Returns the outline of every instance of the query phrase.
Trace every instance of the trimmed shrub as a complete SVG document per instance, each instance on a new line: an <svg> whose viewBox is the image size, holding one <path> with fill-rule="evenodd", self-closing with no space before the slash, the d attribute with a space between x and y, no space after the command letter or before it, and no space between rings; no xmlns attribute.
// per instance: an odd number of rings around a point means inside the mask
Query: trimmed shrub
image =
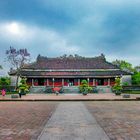
<svg viewBox="0 0 140 140"><path fill-rule="evenodd" d="M116 78L115 80L115 84L112 88L116 95L120 95L122 91L122 88L120 78Z"/></svg>
<svg viewBox="0 0 140 140"><path fill-rule="evenodd" d="M80 84L79 89L80 93L86 93L84 94L89 93L93 93L93 87L90 87L88 84L87 80L82 80L81 85Z"/></svg>

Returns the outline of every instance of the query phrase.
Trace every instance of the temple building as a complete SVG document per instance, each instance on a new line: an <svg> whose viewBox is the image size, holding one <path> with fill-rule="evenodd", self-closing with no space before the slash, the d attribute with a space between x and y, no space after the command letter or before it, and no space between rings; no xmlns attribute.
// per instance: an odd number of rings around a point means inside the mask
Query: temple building
<svg viewBox="0 0 140 140"><path fill-rule="evenodd" d="M54 58L50 58L38 55L38 56L35 62L25 65L20 72L20 76L22 77L26 77L27 79L27 83L31 86L53 86L51 87L60 86L78 86L80 85L82 80L85 79L88 81L89 86L113 86L116 77L121 77L123 82L124 81L131 82L131 74L127 72L123 71L117 66L109 62L107 62L105 57L102 53L101 56L95 57L84 57L76 55L75 56L71 55L67 56L66 55L59 57Z"/></svg>

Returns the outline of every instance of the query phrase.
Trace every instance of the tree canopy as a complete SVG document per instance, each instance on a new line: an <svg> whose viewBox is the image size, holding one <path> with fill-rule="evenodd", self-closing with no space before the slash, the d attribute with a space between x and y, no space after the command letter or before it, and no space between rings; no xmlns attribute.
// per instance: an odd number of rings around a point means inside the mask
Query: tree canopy
<svg viewBox="0 0 140 140"><path fill-rule="evenodd" d="M16 48L9 46L11 47L7 50L6 51L7 60L10 64L12 66L12 70L15 69L17 74L16 86L17 88L18 84L19 73L21 69L24 65L25 63L29 62L30 58L30 54L27 50L26 48L22 49L14 49Z"/></svg>
<svg viewBox="0 0 140 140"><path fill-rule="evenodd" d="M121 70L129 71L130 72L134 72L135 71L131 63L127 62L124 60L116 60L112 62L113 64L118 66L118 68L119 66Z"/></svg>
<svg viewBox="0 0 140 140"><path fill-rule="evenodd" d="M9 46L11 47L7 50L6 51L7 59L9 63L10 63L13 68L18 69L19 69L26 63L30 60L29 57L30 59L30 54L25 47L25 49L14 49L16 48Z"/></svg>
<svg viewBox="0 0 140 140"><path fill-rule="evenodd" d="M135 72L132 77L132 84L136 85L140 85L140 72Z"/></svg>
<svg viewBox="0 0 140 140"><path fill-rule="evenodd" d="M0 80L0 85L6 86L4 85L10 85L11 81L12 80L8 77L1 77Z"/></svg>

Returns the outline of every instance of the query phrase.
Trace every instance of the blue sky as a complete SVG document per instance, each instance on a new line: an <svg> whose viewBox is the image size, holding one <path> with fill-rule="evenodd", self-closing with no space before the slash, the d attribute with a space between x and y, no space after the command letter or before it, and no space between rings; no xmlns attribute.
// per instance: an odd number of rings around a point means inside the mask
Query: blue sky
<svg viewBox="0 0 140 140"><path fill-rule="evenodd" d="M7 65L4 61L5 55L5 50L12 46L16 48L27 48L31 55L32 60L34 60L38 54L50 57L54 57L59 56L65 54L77 54L85 56L97 56L104 52L108 61L112 61L116 59L122 59L127 61L135 65L140 65L140 1L138 0L95 0L0 0L0 49L1 47L0 56L0 62L7 70Z"/></svg>

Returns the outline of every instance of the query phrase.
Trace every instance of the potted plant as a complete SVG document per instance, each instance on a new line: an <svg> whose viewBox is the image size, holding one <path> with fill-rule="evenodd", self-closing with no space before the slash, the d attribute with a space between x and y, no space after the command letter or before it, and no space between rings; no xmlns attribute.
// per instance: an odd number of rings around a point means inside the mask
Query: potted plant
<svg viewBox="0 0 140 140"><path fill-rule="evenodd" d="M22 95L26 95L29 90L27 89L29 88L26 82L26 78L22 78L20 82L20 84L18 88L19 89L19 93Z"/></svg>
<svg viewBox="0 0 140 140"><path fill-rule="evenodd" d="M116 95L121 95L122 91L122 87L120 82L120 78L116 78L115 81L115 85L113 87L113 91L114 91Z"/></svg>
<svg viewBox="0 0 140 140"><path fill-rule="evenodd" d="M79 87L80 92L84 95L87 95L89 91L89 86L87 80L82 80L81 85Z"/></svg>

